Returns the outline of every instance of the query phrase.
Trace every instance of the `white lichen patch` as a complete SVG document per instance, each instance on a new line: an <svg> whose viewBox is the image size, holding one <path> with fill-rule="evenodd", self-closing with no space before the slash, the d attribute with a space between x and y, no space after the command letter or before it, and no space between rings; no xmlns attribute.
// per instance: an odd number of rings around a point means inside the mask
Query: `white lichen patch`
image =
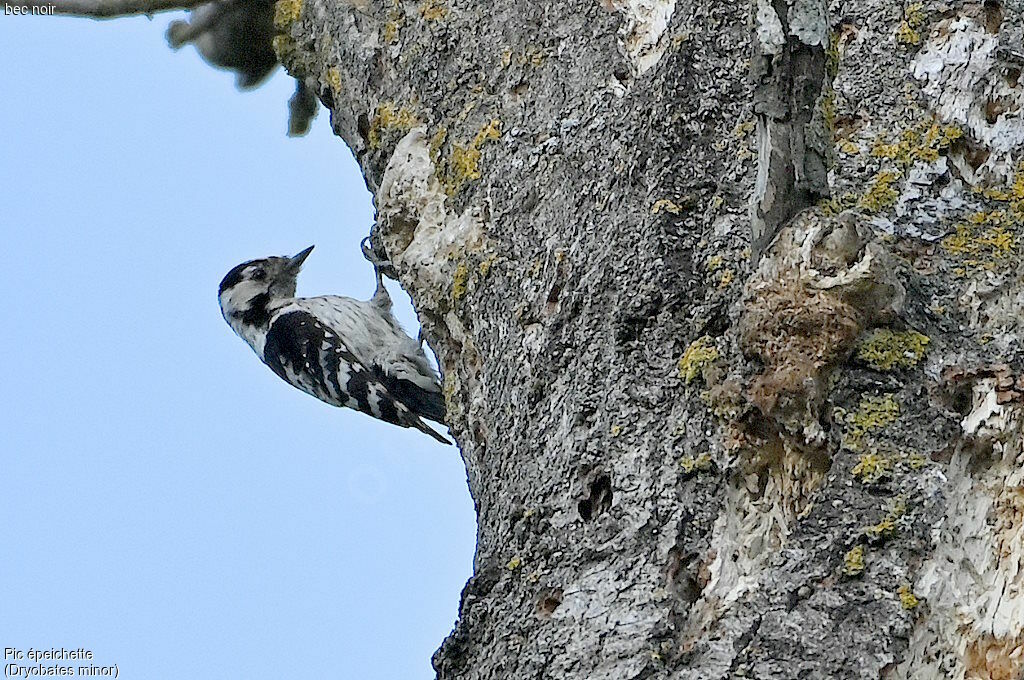
<svg viewBox="0 0 1024 680"><path fill-rule="evenodd" d="M402 274L417 279L417 288L441 297L451 284L458 261L464 260L467 253L479 253L486 249L486 240L483 220L477 209L471 208L456 215L447 208L448 197L436 174L436 169L430 156L429 141L424 128L418 127L406 134L397 144L382 178L376 197L379 235L389 258Z"/></svg>
<svg viewBox="0 0 1024 680"><path fill-rule="evenodd" d="M755 31L762 50L768 54L780 54L786 42L785 34L780 18L769 0L757 0L755 22Z"/></svg>
<svg viewBox="0 0 1024 680"><path fill-rule="evenodd" d="M630 61L636 75L642 75L656 65L664 54L666 47L665 35L677 4L675 0L613 0L612 6L624 16L624 22L619 35L623 50Z"/></svg>
<svg viewBox="0 0 1024 680"><path fill-rule="evenodd" d="M936 550L922 568L912 592L929 603L930 613L916 628L904 661L891 677L903 680L986 678L1024 678L1024 443L1024 418L1019 407L997 404L995 380L981 380L973 387L973 408L961 424L973 445L960 448L947 467L949 505L944 521L932 531Z"/></svg>
<svg viewBox="0 0 1024 680"><path fill-rule="evenodd" d="M362 59L371 60L380 48L379 33L374 25L361 19L365 11L358 3L349 2L350 10L337 15L340 21L335 38L335 44L342 44L354 49L356 54ZM310 12L310 25L323 25L327 20L327 8L320 3L307 3L303 12Z"/></svg>
<svg viewBox="0 0 1024 680"><path fill-rule="evenodd" d="M907 178L894 209L897 217L905 220L903 226L908 236L931 242L939 241L945 235L944 230L950 219L954 219L965 204L962 183L958 181L942 183L939 179L950 175L949 160L945 155L932 162L917 162L909 169ZM896 233L892 222L883 217L876 217L872 222L886 233Z"/></svg>
<svg viewBox="0 0 1024 680"><path fill-rule="evenodd" d="M787 18L790 34L805 44L811 46L823 46L827 44L828 36L828 24L826 16L826 4L818 0L794 0L790 5ZM756 5L754 30L763 53L777 55L781 53L786 41L786 35L781 19L770 0L757 0Z"/></svg>
<svg viewBox="0 0 1024 680"><path fill-rule="evenodd" d="M923 92L929 98L931 107L945 122L958 124L989 152L988 158L976 169L965 163L959 169L971 184L999 184L1009 180L1014 170L1013 154L1024 146L1024 90L1008 81L997 55L998 35L992 34L969 18L962 17L941 22L915 58L912 66L914 77L924 82Z"/></svg>
<svg viewBox="0 0 1024 680"><path fill-rule="evenodd" d="M812 46L826 46L828 41L828 23L826 15L826 4L820 0L794 0L789 8L788 21L791 34L805 44Z"/></svg>

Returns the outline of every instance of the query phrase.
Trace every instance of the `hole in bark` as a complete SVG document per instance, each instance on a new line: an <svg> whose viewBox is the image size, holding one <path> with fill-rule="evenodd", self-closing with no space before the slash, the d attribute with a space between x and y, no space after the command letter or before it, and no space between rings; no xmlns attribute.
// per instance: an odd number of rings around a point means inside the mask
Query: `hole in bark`
<svg viewBox="0 0 1024 680"><path fill-rule="evenodd" d="M746 432L759 439L766 440L775 440L776 432L770 420L757 411L753 411L745 416L744 423Z"/></svg>
<svg viewBox="0 0 1024 680"><path fill-rule="evenodd" d="M1016 67L1008 67L1006 70L1005 76L1008 83L1011 87L1017 87L1021 74L1021 69Z"/></svg>
<svg viewBox="0 0 1024 680"><path fill-rule="evenodd" d="M656 290L640 295L623 307L618 320L616 330L616 340L620 343L637 342L643 333L655 320L661 308L663 301L661 293Z"/></svg>
<svg viewBox="0 0 1024 680"><path fill-rule="evenodd" d="M1000 0L986 0L984 3L984 14L986 29L988 33L995 34L999 32L1003 17L1003 12Z"/></svg>
<svg viewBox="0 0 1024 680"><path fill-rule="evenodd" d="M511 92L516 96L522 97L526 94L530 87L529 83L525 79L512 88Z"/></svg>
<svg viewBox="0 0 1024 680"><path fill-rule="evenodd" d="M538 377L531 384L527 393L527 401L530 406L534 406L540 402L545 396L545 383L543 379Z"/></svg>
<svg viewBox="0 0 1024 680"><path fill-rule="evenodd" d="M629 343L638 341L647 326L646 319L624 319L618 327L616 334L616 341L621 344Z"/></svg>
<svg viewBox="0 0 1024 680"><path fill-rule="evenodd" d="M606 511L611 507L613 495L610 476L606 474L599 474L590 484L588 490L589 496L579 502L578 508L580 515L584 521L590 521Z"/></svg>
<svg viewBox="0 0 1024 680"><path fill-rule="evenodd" d="M702 333L715 337L725 334L729 327L729 319L725 310L716 308L704 329Z"/></svg>
<svg viewBox="0 0 1024 680"><path fill-rule="evenodd" d="M369 147L370 143L370 136L369 138L370 127L369 120L366 114L360 114L357 119L357 130L365 146Z"/></svg>
<svg viewBox="0 0 1024 680"><path fill-rule="evenodd" d="M972 387L971 383L967 382L957 386L950 395L950 407L960 416L965 417L972 411L973 401Z"/></svg>
<svg viewBox="0 0 1024 680"><path fill-rule="evenodd" d="M557 308L559 299L562 289L562 283L557 282L551 287L546 300L547 305L545 311L549 314L553 313Z"/></svg>
<svg viewBox="0 0 1024 680"><path fill-rule="evenodd" d="M979 377L978 371L966 370L955 366L944 371L941 382L934 394L933 399L940 408L949 412L962 419L970 413L974 406L974 387ZM984 371L982 375L988 375Z"/></svg>
<svg viewBox="0 0 1024 680"><path fill-rule="evenodd" d="M687 605L691 605L698 600L706 582L702 584L698 578L694 563L697 556L693 553L685 553L680 547L674 547L669 552L669 556L666 579L668 588L678 600L683 602Z"/></svg>
<svg viewBox="0 0 1024 680"><path fill-rule="evenodd" d="M563 590L559 588L543 590L538 595L536 605L536 612L539 617L544 619L549 618L557 609L561 604L563 600Z"/></svg>

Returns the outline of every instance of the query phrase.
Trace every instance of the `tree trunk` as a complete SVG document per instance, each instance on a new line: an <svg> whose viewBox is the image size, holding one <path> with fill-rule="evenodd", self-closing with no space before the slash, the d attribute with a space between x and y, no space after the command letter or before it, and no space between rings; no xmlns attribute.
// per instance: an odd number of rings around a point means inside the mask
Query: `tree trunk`
<svg viewBox="0 0 1024 680"><path fill-rule="evenodd" d="M827 8L824 0L558 0L278 0L276 50L287 68L319 93L377 199L373 245L411 295L444 374L451 429L460 444L479 518L475 573L464 590L458 626L433 658L439 678L631 679L636 678L983 678L1017 680L1024 676L1024 497L1021 234L1024 224L1022 0L914 3L854 0Z"/></svg>

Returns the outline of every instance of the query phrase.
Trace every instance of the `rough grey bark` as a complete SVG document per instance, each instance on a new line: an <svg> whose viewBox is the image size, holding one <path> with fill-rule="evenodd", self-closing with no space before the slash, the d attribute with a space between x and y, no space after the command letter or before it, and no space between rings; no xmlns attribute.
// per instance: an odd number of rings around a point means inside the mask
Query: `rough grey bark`
<svg viewBox="0 0 1024 680"><path fill-rule="evenodd" d="M1024 221L1024 192L1020 1L894 4L884 0L851 0L831 10L816 0L756 0L752 5L684 0L421 0L280 0L278 51L288 69L320 93L376 196L375 246L412 297L445 375L452 430L460 444L480 520L474 574L463 594L458 625L433 658L439 678L1021 678L1024 665L1024 474L1021 442L1020 231ZM748 259L778 237L752 271Z"/></svg>
<svg viewBox="0 0 1024 680"><path fill-rule="evenodd" d="M752 0L751 5L690 0L278 0L274 46L284 65L331 109L334 128L354 152L377 203L373 245L412 297L443 370L451 428L460 445L479 518L475 574L464 589L458 625L433 658L439 678L679 679L756 678L1021 679L1024 675L1024 485L1021 231L1024 227L1024 4L1020 0L895 4L885 0Z"/></svg>

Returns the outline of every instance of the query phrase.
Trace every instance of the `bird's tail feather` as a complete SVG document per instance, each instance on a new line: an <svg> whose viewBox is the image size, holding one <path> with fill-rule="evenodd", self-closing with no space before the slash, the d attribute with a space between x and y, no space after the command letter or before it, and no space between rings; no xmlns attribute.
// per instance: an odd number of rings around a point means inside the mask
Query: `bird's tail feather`
<svg viewBox="0 0 1024 680"><path fill-rule="evenodd" d="M445 422L446 410L444 395L439 388L433 389L427 389L405 379L384 375L382 378L390 394L416 415L442 424Z"/></svg>
<svg viewBox="0 0 1024 680"><path fill-rule="evenodd" d="M429 435L439 442L446 445L451 445L452 442L434 430L426 424L420 418L415 418L414 425L415 428Z"/></svg>

